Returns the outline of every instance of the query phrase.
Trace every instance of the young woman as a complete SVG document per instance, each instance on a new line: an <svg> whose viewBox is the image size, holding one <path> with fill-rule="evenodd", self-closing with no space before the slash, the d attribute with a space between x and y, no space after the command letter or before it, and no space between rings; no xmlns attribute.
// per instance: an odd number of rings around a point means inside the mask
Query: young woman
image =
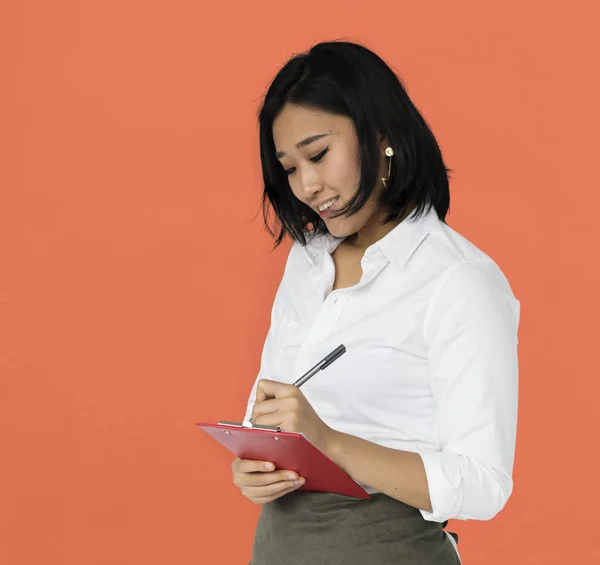
<svg viewBox="0 0 600 565"><path fill-rule="evenodd" d="M259 424L303 433L373 496L367 501L341 495L297 490L304 480L292 471L274 468L270 462L236 459L233 463L234 482L245 496L262 507L254 542L251 565L381 565L402 563L448 565L460 563L455 536L443 530L448 519L490 519L502 509L511 493L517 417L517 333L521 306L496 262L444 222L449 206L448 173L435 137L392 70L374 53L360 45L342 41L321 43L288 61L270 85L260 112L260 148L265 187L263 201L266 225L279 246L286 233L294 240L274 302L258 376L251 391L245 418ZM341 343L347 353L299 389L290 384ZM279 222L279 232L268 227L269 204Z"/></svg>

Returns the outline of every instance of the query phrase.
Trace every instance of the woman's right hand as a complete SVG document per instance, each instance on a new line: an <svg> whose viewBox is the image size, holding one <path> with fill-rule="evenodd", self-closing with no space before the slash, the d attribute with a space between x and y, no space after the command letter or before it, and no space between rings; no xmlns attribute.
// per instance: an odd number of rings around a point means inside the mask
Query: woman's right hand
<svg viewBox="0 0 600 565"><path fill-rule="evenodd" d="M239 487L243 495L256 504L265 504L299 488L304 482L304 478L299 477L295 471L274 470L274 465L268 462L236 458L232 464L234 484Z"/></svg>

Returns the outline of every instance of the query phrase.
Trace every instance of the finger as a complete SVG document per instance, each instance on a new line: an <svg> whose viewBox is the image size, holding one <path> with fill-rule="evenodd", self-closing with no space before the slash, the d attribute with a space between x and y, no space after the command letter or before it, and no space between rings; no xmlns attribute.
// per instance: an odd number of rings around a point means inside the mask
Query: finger
<svg viewBox="0 0 600 565"><path fill-rule="evenodd" d="M253 423L257 425L284 429L283 423L284 415L282 412L277 412L275 413L269 414L253 417ZM294 431L289 429L285 428L287 432L288 431Z"/></svg>
<svg viewBox="0 0 600 565"><path fill-rule="evenodd" d="M275 465L271 462L262 461L254 460L242 459L238 457L233 461L232 466L233 470L237 472L245 473L260 472L267 472L275 470Z"/></svg>
<svg viewBox="0 0 600 565"><path fill-rule="evenodd" d="M260 379L257 385L256 401L263 401L269 398L279 398L296 395L299 391L298 387L292 385L266 379Z"/></svg>
<svg viewBox="0 0 600 565"><path fill-rule="evenodd" d="M299 479L298 474L292 471L275 471L277 472L257 473L237 473L234 479L234 483L241 487L250 486L264 486L277 483L284 481L291 481Z"/></svg>
<svg viewBox="0 0 600 565"><path fill-rule="evenodd" d="M253 499L268 498L274 496L279 495L284 491L293 490L300 487L304 483L304 479L300 478L295 481L281 481L269 485L255 486L247 486L242 489L243 494L249 498Z"/></svg>
<svg viewBox="0 0 600 565"><path fill-rule="evenodd" d="M280 399L271 398L261 401L256 401L253 407L252 416L252 421L255 422L255 417L265 414L274 413L282 408L282 400Z"/></svg>
<svg viewBox="0 0 600 565"><path fill-rule="evenodd" d="M262 497L252 500L256 504L265 504L272 501L282 497L289 493L299 489L301 486L293 486L282 491L272 496L268 497Z"/></svg>
<svg viewBox="0 0 600 565"><path fill-rule="evenodd" d="M265 379L258 380L255 399L255 405L266 400L269 398L266 392L264 387L266 386L262 383L264 383Z"/></svg>

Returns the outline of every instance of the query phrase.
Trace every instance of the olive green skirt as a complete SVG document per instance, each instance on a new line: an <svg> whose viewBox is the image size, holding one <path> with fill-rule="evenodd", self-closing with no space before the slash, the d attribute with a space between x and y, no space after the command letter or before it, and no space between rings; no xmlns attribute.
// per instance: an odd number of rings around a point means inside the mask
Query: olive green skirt
<svg viewBox="0 0 600 565"><path fill-rule="evenodd" d="M251 565L456 565L461 563L450 535L457 539L456 534L447 534L442 523L425 521L419 510L380 493L373 494L371 499L363 500L336 494L304 491L294 491L272 502L263 505L257 527L253 547Z"/></svg>

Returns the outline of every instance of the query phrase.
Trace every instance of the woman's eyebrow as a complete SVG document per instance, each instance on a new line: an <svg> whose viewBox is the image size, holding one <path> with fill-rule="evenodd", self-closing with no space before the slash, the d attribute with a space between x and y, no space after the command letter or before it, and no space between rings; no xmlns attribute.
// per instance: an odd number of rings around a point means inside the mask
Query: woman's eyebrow
<svg viewBox="0 0 600 565"><path fill-rule="evenodd" d="M331 134L319 134L308 137L297 143L295 147L298 148L304 147L317 140L318 140ZM278 159L286 155L283 151L278 151L280 152L276 152L276 156Z"/></svg>

